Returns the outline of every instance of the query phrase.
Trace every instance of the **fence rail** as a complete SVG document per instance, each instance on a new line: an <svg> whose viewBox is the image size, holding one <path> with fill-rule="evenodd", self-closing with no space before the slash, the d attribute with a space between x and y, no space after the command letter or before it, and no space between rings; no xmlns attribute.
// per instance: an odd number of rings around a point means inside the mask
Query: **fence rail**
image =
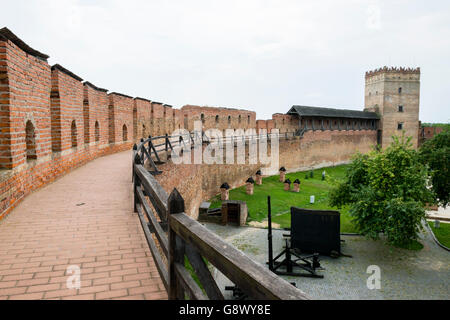
<svg viewBox="0 0 450 320"><path fill-rule="evenodd" d="M137 164L147 162L151 169L150 174L157 175L163 173L158 169L158 165L166 163L163 157L163 154L167 160L170 158L170 152L174 150L174 148L194 148L195 144L215 144L236 146L239 142L246 143L254 143L262 139L266 139L269 144L272 138L285 139L293 138L296 136L302 136L304 132L296 131L297 132L275 133L260 134L252 135L230 136L221 137L219 136L209 136L204 132L193 132L185 135L163 136L158 136L154 137L150 136L146 139L141 139L140 144L133 147L133 149L139 153L139 159L133 158L134 162L138 161Z"/></svg>
<svg viewBox="0 0 450 320"><path fill-rule="evenodd" d="M245 293L250 299L265 299L298 300L309 299L307 295L250 258L228 243L185 214L184 200L175 188L169 196L155 178L144 166L144 159L151 159L148 150L150 138L133 147L133 158L134 207L139 217L150 250L163 283L168 293L169 299L187 299L199 300L210 299L221 300L225 298L211 273L208 265L212 265L220 271ZM185 266L185 259L188 260L200 283L200 287ZM171 148L166 139L165 148ZM174 138L165 136L164 139Z"/></svg>

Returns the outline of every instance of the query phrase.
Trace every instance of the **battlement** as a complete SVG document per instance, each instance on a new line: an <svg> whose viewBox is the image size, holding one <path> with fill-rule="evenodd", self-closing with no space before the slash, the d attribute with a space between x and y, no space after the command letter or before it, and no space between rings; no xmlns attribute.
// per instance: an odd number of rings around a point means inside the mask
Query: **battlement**
<svg viewBox="0 0 450 320"><path fill-rule="evenodd" d="M97 91L106 92L104 93L108 92L108 89L100 88L87 81L86 80L83 84L86 86L88 86Z"/></svg>
<svg viewBox="0 0 450 320"><path fill-rule="evenodd" d="M420 67L415 68L395 67L391 67L383 66L385 67L366 72L365 77L366 79L375 76L382 74L390 73L403 74L419 74L420 76Z"/></svg>

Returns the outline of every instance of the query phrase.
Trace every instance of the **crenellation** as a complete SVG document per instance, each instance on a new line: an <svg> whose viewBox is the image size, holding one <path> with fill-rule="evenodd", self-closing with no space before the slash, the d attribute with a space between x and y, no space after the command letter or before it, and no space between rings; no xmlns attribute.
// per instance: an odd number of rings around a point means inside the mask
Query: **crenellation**
<svg viewBox="0 0 450 320"><path fill-rule="evenodd" d="M376 76L385 76L389 74L393 74L412 75L419 75L420 77L420 67L415 68L395 67L390 67L384 66L384 67L369 71L366 72L365 77L368 78Z"/></svg>

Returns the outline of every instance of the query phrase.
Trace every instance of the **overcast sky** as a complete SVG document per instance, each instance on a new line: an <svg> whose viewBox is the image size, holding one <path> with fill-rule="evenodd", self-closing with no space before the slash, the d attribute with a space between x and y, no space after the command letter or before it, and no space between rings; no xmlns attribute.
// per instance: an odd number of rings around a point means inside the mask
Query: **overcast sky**
<svg viewBox="0 0 450 320"><path fill-rule="evenodd" d="M84 79L109 90L171 104L177 108L187 104L242 108L256 111L259 119L270 118L272 113L285 112L294 104L363 110L364 102L364 71L384 66L422 67L420 119L425 122L450 122L450 1L396 0L385 1L369 0L280 1L262 0L183 1L95 0L0 0L2 11L0 26L6 26L30 46L50 56L49 64L59 63Z"/></svg>

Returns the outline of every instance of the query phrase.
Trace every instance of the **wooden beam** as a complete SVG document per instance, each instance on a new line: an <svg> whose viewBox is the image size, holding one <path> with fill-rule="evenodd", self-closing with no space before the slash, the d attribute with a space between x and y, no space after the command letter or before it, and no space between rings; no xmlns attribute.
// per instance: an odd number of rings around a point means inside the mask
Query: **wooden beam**
<svg viewBox="0 0 450 320"><path fill-rule="evenodd" d="M186 255L190 263L198 277L208 297L213 300L225 300L216 282L210 272L206 264L201 256L195 248L189 243L186 247Z"/></svg>
<svg viewBox="0 0 450 320"><path fill-rule="evenodd" d="M167 235L161 227L159 222L157 221L155 216L154 216L153 212L148 204L144 195L141 188L137 188L137 192L140 202L142 205L148 219L155 231L155 234L158 239L160 243L161 248L165 255L168 256L168 239Z"/></svg>
<svg viewBox="0 0 450 320"><path fill-rule="evenodd" d="M167 206L168 200L168 195L167 193L153 176L141 165L135 165L135 171L139 178L143 186L145 191L157 212L160 218L163 222L167 222L167 218L168 210Z"/></svg>
<svg viewBox="0 0 450 320"><path fill-rule="evenodd" d="M192 278L190 274L186 269L185 266L179 263L175 263L175 267L174 268L177 275L177 279L181 282L180 283L183 287L188 293L191 299L196 300L208 300L208 298L204 295L202 291L197 284Z"/></svg>
<svg viewBox="0 0 450 320"><path fill-rule="evenodd" d="M160 255L151 233L145 220L142 211L141 203L137 205L139 218L151 253L160 276L163 283L167 292L168 290L169 282L169 278L167 268Z"/></svg>

